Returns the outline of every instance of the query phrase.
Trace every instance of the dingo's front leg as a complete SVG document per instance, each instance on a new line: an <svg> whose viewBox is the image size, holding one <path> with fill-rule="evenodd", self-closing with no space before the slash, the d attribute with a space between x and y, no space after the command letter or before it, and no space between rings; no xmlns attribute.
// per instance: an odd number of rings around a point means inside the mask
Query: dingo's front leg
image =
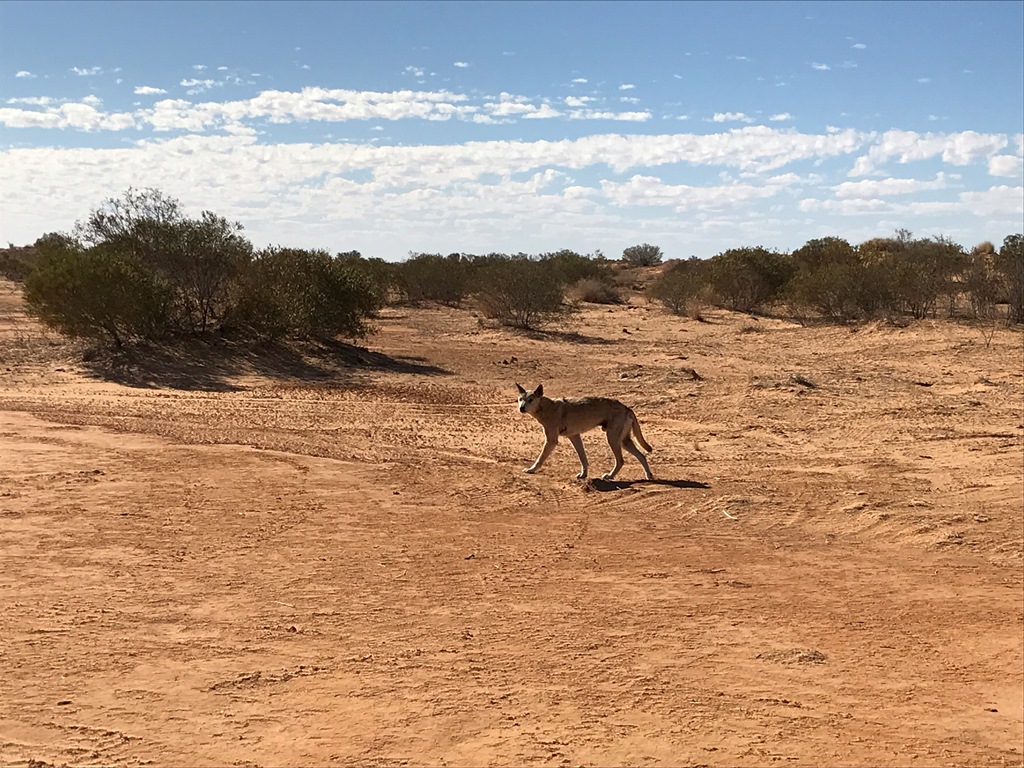
<svg viewBox="0 0 1024 768"><path fill-rule="evenodd" d="M577 434L568 437L570 441L576 450L581 463L581 470L577 477L579 479L583 479L587 477L588 471L588 463L581 435Z"/></svg>
<svg viewBox="0 0 1024 768"><path fill-rule="evenodd" d="M548 435L544 446L540 454L533 465L525 469L524 473L534 474L549 456L556 446L558 441L557 435Z"/></svg>

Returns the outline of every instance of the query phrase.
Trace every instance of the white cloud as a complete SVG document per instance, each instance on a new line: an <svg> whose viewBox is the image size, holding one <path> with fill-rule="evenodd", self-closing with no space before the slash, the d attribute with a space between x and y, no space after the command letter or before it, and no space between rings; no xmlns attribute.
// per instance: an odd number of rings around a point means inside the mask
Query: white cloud
<svg viewBox="0 0 1024 768"><path fill-rule="evenodd" d="M773 122L788 121L793 120L793 117L790 113L786 112L773 115L768 119Z"/></svg>
<svg viewBox="0 0 1024 768"><path fill-rule="evenodd" d="M467 68L471 65L467 62L459 61L455 61L452 65L458 68Z"/></svg>
<svg viewBox="0 0 1024 768"><path fill-rule="evenodd" d="M960 193L960 199L973 214L983 217L994 216L1024 217L1024 187L996 186L983 191Z"/></svg>
<svg viewBox="0 0 1024 768"><path fill-rule="evenodd" d="M574 110L569 113L569 118L575 120L611 120L633 122L644 122L652 118L652 114L648 111L637 111L616 113L616 112L597 110Z"/></svg>
<svg viewBox="0 0 1024 768"><path fill-rule="evenodd" d="M94 107L98 100L87 97L82 102L61 104L57 106L48 106L45 111L14 109L0 109L0 124L16 128L21 127L67 129L75 129L88 132L99 131L118 131L134 127L136 123L134 116L128 113L102 113Z"/></svg>
<svg viewBox="0 0 1024 768"><path fill-rule="evenodd" d="M990 175L1001 177L1011 177L1018 178L1024 175L1024 160L1020 156L1006 155L996 155L989 159L988 171Z"/></svg>
<svg viewBox="0 0 1024 768"><path fill-rule="evenodd" d="M829 65L823 63L813 62L810 65L811 68L820 71L827 71L831 69Z"/></svg>
<svg viewBox="0 0 1024 768"><path fill-rule="evenodd" d="M168 93L165 89L149 86L136 86L134 89L134 94L139 95L159 95Z"/></svg>
<svg viewBox="0 0 1024 768"><path fill-rule="evenodd" d="M24 70L16 71L15 77L20 78L35 79L37 76L29 71Z"/></svg>
<svg viewBox="0 0 1024 768"><path fill-rule="evenodd" d="M581 97L569 96L564 99L565 104L569 107L584 107L595 100L594 98L585 96Z"/></svg>
<svg viewBox="0 0 1024 768"><path fill-rule="evenodd" d="M38 106L46 106L58 103L58 100L51 97L20 97L18 98L11 98L7 99L6 103L11 104L24 104Z"/></svg>
<svg viewBox="0 0 1024 768"><path fill-rule="evenodd" d="M863 50L867 48L866 44L861 43L857 43L851 46L852 49L860 50Z"/></svg>
<svg viewBox="0 0 1024 768"><path fill-rule="evenodd" d="M949 134L918 133L913 131L897 131L886 131L879 141L869 148L868 153L858 159L850 175L859 176L873 174L878 166L894 158L901 164L940 156L944 162L954 165L968 165L990 157L1008 146L1007 136L999 134L982 134L972 131Z"/></svg>
<svg viewBox="0 0 1024 768"><path fill-rule="evenodd" d="M208 66L201 64L197 64L192 66L192 69L198 72L200 72L208 68L206 67Z"/></svg>
<svg viewBox="0 0 1024 768"><path fill-rule="evenodd" d="M715 113L712 118L712 121L717 123L728 122L741 122L750 123L754 122L754 119L741 112L727 112L725 113Z"/></svg>
<svg viewBox="0 0 1024 768"><path fill-rule="evenodd" d="M423 78L426 71L422 68L410 65L405 67L403 71L403 74L412 76L416 78Z"/></svg>
<svg viewBox="0 0 1024 768"><path fill-rule="evenodd" d="M891 178L880 180L866 180L855 182L844 182L833 188L837 197L842 198L873 199L874 198L912 194L924 191L948 189L949 185L945 174L939 173L934 180L929 181L901 178Z"/></svg>
<svg viewBox="0 0 1024 768"><path fill-rule="evenodd" d="M931 78L929 77L922 77L917 79L917 82L922 84L926 84L931 82Z"/></svg>
<svg viewBox="0 0 1024 768"><path fill-rule="evenodd" d="M635 89L636 85L627 83L625 84L620 84L618 88L621 91L631 90Z"/></svg>
<svg viewBox="0 0 1024 768"><path fill-rule="evenodd" d="M79 76L94 76L102 73L102 68L98 66L87 68L72 67L68 70Z"/></svg>
<svg viewBox="0 0 1024 768"><path fill-rule="evenodd" d="M639 103L640 99L635 97L626 97L624 96L619 98L620 103L627 103L634 104Z"/></svg>
<svg viewBox="0 0 1024 768"><path fill-rule="evenodd" d="M665 184L661 179L651 176L635 175L625 182L602 181L599 185L604 196L617 206L635 206L670 207L679 212L700 208L741 205L750 201L774 196L788 184L788 178L782 183L761 185L735 184L707 187Z"/></svg>
<svg viewBox="0 0 1024 768"><path fill-rule="evenodd" d="M571 80L571 83L578 84L585 84L589 82L586 78L578 77L580 78L575 78Z"/></svg>

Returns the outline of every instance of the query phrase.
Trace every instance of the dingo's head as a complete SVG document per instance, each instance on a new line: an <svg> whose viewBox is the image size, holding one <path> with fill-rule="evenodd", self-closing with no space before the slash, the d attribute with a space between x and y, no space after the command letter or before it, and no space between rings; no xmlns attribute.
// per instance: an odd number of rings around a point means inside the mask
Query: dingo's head
<svg viewBox="0 0 1024 768"><path fill-rule="evenodd" d="M518 402L518 410L522 413L532 414L535 411L543 394L543 389L542 385L538 385L534 391L528 392L516 382L516 387L519 393Z"/></svg>

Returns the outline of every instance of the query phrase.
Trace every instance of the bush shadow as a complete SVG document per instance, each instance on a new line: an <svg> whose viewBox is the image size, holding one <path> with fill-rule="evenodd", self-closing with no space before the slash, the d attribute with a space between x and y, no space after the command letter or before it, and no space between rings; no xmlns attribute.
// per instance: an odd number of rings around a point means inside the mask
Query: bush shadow
<svg viewBox="0 0 1024 768"><path fill-rule="evenodd" d="M364 383L367 374L377 371L432 376L451 375L449 371L416 356L392 356L336 340L245 343L218 338L182 341L162 344L145 343L121 348L91 349L83 357L83 367L87 375L102 380L137 388L219 392L240 391L248 388L234 382L239 376L252 375L284 380L326 383L336 386L354 386Z"/></svg>
<svg viewBox="0 0 1024 768"><path fill-rule="evenodd" d="M514 333L536 341L560 341L572 344L599 345L611 345L617 343L617 339L610 339L602 337L583 334L576 331L542 330L533 329L514 329Z"/></svg>
<svg viewBox="0 0 1024 768"><path fill-rule="evenodd" d="M711 487L707 484L699 481L683 480L671 480L658 478L650 480L645 479L639 480L608 480L598 477L581 481L584 486L600 492L606 492L626 489L634 486L647 485L654 485L685 489L707 489Z"/></svg>

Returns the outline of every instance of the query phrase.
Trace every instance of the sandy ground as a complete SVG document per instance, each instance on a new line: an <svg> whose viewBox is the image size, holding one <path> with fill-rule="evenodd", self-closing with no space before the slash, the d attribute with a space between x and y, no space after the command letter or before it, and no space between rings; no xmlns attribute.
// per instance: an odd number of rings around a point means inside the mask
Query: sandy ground
<svg viewBox="0 0 1024 768"><path fill-rule="evenodd" d="M292 766L307 765L1021 766L1024 735L1024 411L1022 333L924 321L909 326L813 327L711 311L704 322L670 316L640 298L631 307L586 307L570 333L528 336L482 327L471 311L432 308L388 310L356 369L300 360L172 360L105 371L25 317L13 285L1 283L0 311L0 766ZM564 441L538 476L521 474L542 446L540 427L514 410L515 381L557 396L596 394L621 398L640 415L660 482L649 483L629 456L619 482L576 482L576 455ZM600 432L585 437L595 475L611 466Z"/></svg>

